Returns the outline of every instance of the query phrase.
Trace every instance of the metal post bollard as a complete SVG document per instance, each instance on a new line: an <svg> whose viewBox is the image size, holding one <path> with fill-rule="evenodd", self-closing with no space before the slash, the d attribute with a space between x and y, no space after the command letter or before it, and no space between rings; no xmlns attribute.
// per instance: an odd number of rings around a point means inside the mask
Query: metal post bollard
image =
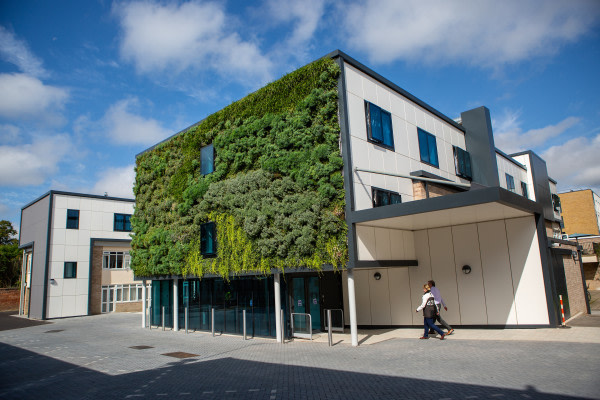
<svg viewBox="0 0 600 400"><path fill-rule="evenodd" d="M185 307L185 333L188 334L188 307Z"/></svg>
<svg viewBox="0 0 600 400"><path fill-rule="evenodd" d="M332 326L331 313L331 309L328 309L327 312L328 331L328 341L330 348L332 345Z"/></svg>
<svg viewBox="0 0 600 400"><path fill-rule="evenodd" d="M166 307L162 306L162 329L164 332L165 328L165 308Z"/></svg>
<svg viewBox="0 0 600 400"><path fill-rule="evenodd" d="M246 311L244 308L243 313L243 339L245 342L246 338Z"/></svg>
<svg viewBox="0 0 600 400"><path fill-rule="evenodd" d="M152 306L150 306L149 309L149 315L150 313L148 320L148 327L151 331L152 327L152 320L151 322L152 314Z"/></svg>
<svg viewBox="0 0 600 400"><path fill-rule="evenodd" d="M213 308L211 308L211 325L212 335L214 338L215 334L215 323L214 325L215 316L214 318L215 313L215 309Z"/></svg>

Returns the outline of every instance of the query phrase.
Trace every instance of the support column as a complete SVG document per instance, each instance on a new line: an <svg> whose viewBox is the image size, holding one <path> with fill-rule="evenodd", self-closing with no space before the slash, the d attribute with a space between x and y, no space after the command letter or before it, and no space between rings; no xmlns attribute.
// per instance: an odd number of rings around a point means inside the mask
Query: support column
<svg viewBox="0 0 600 400"><path fill-rule="evenodd" d="M174 277L173 282L173 331L177 331L179 330L178 321L178 287L179 279Z"/></svg>
<svg viewBox="0 0 600 400"><path fill-rule="evenodd" d="M23 250L22 255L21 280L20 278L21 285L20 296L19 311L19 315L23 316L24 312L24 304L25 294L26 282L25 282L27 259L27 254L25 250Z"/></svg>
<svg viewBox="0 0 600 400"><path fill-rule="evenodd" d="M347 269L348 287L348 298L349 304L350 322L351 338L352 346L358 346L357 320L356 319L356 304L355 289L353 273L353 269Z"/></svg>
<svg viewBox="0 0 600 400"><path fill-rule="evenodd" d="M146 291L147 289L146 284L146 280L143 280L142 283L143 287L142 294L142 328L146 328L147 322L147 295Z"/></svg>
<svg viewBox="0 0 600 400"><path fill-rule="evenodd" d="M282 332L281 309L280 274L281 273L274 273L274 291L275 303L276 335L276 339L278 343L282 343L283 338L282 337Z"/></svg>

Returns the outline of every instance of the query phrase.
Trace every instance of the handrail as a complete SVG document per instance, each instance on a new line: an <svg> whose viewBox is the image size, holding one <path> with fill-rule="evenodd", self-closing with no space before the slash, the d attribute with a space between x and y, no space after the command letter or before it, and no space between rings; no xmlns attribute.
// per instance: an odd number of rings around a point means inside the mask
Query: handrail
<svg viewBox="0 0 600 400"><path fill-rule="evenodd" d="M326 309L322 310L324 311L325 330L328 330L327 315L327 310L335 311L339 311L341 314L341 327L337 327L333 326L333 322L331 325L332 325L332 329L333 331L344 332L344 322L343 309Z"/></svg>
<svg viewBox="0 0 600 400"><path fill-rule="evenodd" d="M303 315L308 316L308 322L309 337L311 341L312 339L312 318L310 314L306 313L291 313L291 328L292 338L296 335L305 335L301 333L298 333L300 334L294 332L294 315ZM296 336L299 337L303 337L301 336Z"/></svg>

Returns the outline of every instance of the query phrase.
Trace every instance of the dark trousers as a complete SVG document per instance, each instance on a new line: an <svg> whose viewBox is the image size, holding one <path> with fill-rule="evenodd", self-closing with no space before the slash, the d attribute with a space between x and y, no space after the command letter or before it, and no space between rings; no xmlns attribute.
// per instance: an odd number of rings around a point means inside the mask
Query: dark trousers
<svg viewBox="0 0 600 400"><path fill-rule="evenodd" d="M424 337L428 337L428 335L429 329L433 329L435 331L439 334L442 335L445 333L437 327L434 322L434 318L428 318L424 317Z"/></svg>

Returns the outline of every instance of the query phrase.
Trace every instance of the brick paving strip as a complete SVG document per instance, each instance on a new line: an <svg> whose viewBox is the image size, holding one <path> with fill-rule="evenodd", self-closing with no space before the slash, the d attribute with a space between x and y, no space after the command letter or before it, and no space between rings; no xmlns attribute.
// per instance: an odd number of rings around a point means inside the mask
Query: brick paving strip
<svg viewBox="0 0 600 400"><path fill-rule="evenodd" d="M447 340L418 341L418 329L395 330L394 337L376 341L372 338L385 336L385 332L363 332L363 345L355 348L340 340L341 334L334 335L336 346L328 347L326 334L324 342L296 340L282 345L270 339L252 339L244 341L241 337L224 335L214 338L208 333L190 333L142 329L140 314L112 314L87 317L53 320L52 329L62 331L46 335L49 326L32 326L0 332L0 399L94 399L159 398L238 399L482 399L544 399L599 398L600 388L597 376L600 364L598 348L600 328L574 327L570 329L528 330L517 334L508 330L459 330ZM193 357L180 358L165 357L169 353L187 353ZM528 333L527 340L517 336Z"/></svg>

